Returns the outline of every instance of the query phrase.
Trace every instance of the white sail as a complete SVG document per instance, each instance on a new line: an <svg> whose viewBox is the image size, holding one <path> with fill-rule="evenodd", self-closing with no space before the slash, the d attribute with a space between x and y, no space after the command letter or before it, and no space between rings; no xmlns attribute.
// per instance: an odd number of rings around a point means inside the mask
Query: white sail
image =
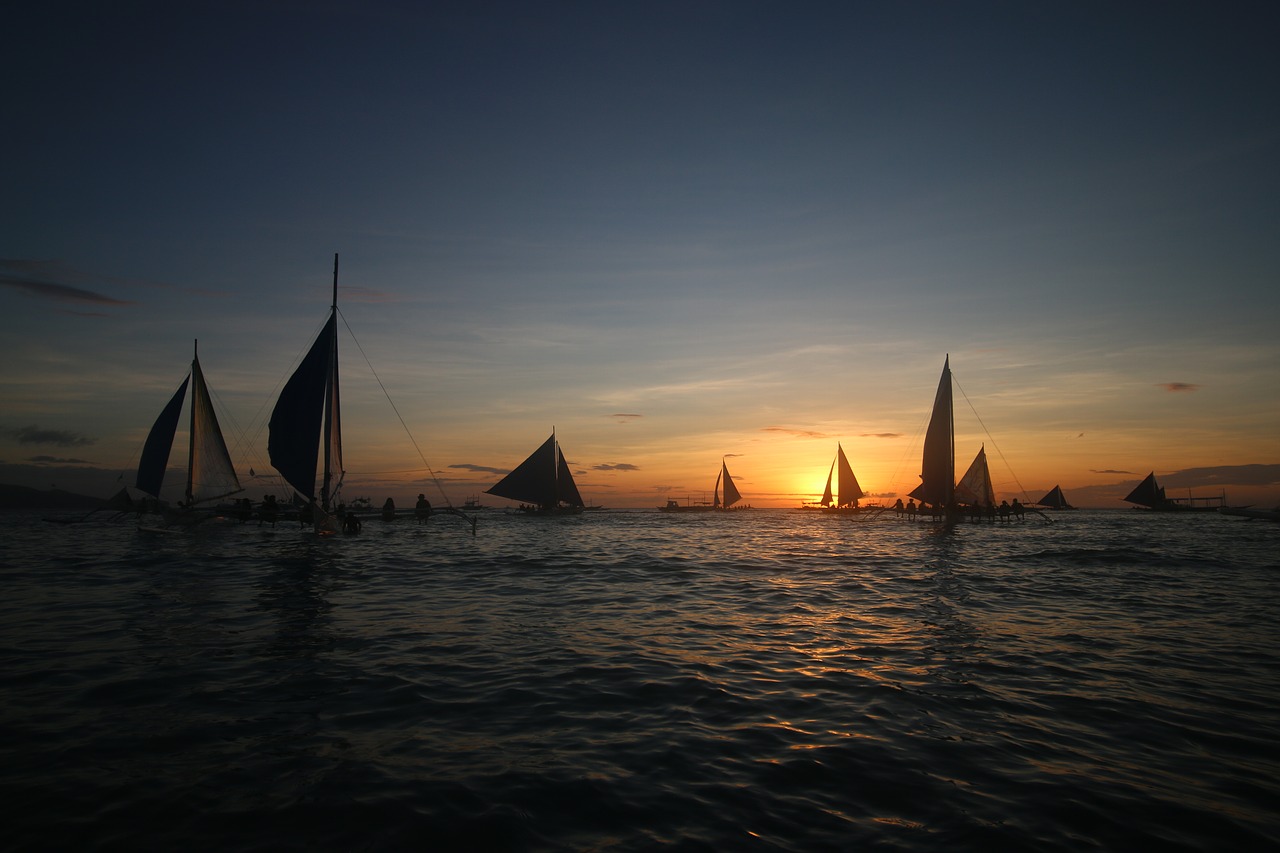
<svg viewBox="0 0 1280 853"><path fill-rule="evenodd" d="M995 498L985 454L985 446L983 446L962 478L955 486L954 495L956 501L972 506L990 507L995 505Z"/></svg>

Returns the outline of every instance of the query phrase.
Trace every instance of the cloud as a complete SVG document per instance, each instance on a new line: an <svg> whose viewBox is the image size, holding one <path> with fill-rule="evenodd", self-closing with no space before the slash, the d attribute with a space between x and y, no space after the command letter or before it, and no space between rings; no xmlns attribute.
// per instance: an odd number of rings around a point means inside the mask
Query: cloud
<svg viewBox="0 0 1280 853"><path fill-rule="evenodd" d="M11 428L4 430L5 434L17 440L19 444L51 445L63 447L80 447L94 444L96 440L75 433L57 430L45 429L33 425L19 428Z"/></svg>
<svg viewBox="0 0 1280 853"><path fill-rule="evenodd" d="M75 285L90 282L92 277L52 262L17 260L0 260L0 284L28 295L53 301L112 306L123 306L137 304L131 301L119 299Z"/></svg>
<svg viewBox="0 0 1280 853"><path fill-rule="evenodd" d="M89 460L74 458L62 458L44 455L31 457L25 461L41 464L94 464Z"/></svg>
<svg viewBox="0 0 1280 853"><path fill-rule="evenodd" d="M1167 488L1182 488L1212 486L1268 486L1280 484L1280 464L1248 464L1246 465L1221 466L1186 469L1157 477L1160 484Z"/></svg>
<svg viewBox="0 0 1280 853"><path fill-rule="evenodd" d="M608 416L615 419L620 423L626 423L643 417L643 415L635 413L615 413Z"/></svg>
<svg viewBox="0 0 1280 853"><path fill-rule="evenodd" d="M1200 386L1196 384L1180 382L1158 383L1156 387L1164 388L1167 391L1175 393L1182 392L1191 392L1197 390Z"/></svg>
<svg viewBox="0 0 1280 853"><path fill-rule="evenodd" d="M448 468L472 471L478 473L483 473L501 475L505 475L510 473L510 469L503 469L477 465L469 463L450 464Z"/></svg>
<svg viewBox="0 0 1280 853"><path fill-rule="evenodd" d="M1131 475L1136 476L1136 472L1124 470L1106 469L1090 469L1090 473L1098 474L1119 475Z"/></svg>
<svg viewBox="0 0 1280 853"><path fill-rule="evenodd" d="M861 434L860 437L886 439L893 439L902 437L902 434L896 433L871 433L867 434Z"/></svg>
<svg viewBox="0 0 1280 853"><path fill-rule="evenodd" d="M618 463L614 464L600 464L592 466L592 470L599 471L639 471L639 467L629 463Z"/></svg>
<svg viewBox="0 0 1280 853"><path fill-rule="evenodd" d="M760 429L765 432L773 432L800 437L813 438L827 438L826 434L818 431L793 428L771 426Z"/></svg>

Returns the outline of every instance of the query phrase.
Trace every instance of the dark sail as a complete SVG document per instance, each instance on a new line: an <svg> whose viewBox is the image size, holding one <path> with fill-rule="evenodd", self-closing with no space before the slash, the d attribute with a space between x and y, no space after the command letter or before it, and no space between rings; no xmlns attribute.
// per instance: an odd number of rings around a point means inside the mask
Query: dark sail
<svg viewBox="0 0 1280 853"><path fill-rule="evenodd" d="M1060 485L1055 485L1055 487L1042 498L1037 504L1041 506L1045 506L1056 509L1072 509L1061 489Z"/></svg>
<svg viewBox="0 0 1280 853"><path fill-rule="evenodd" d="M329 320L309 351L280 394L269 423L268 449L270 462L291 486L308 499L315 500L315 482L321 435L327 398L328 382L334 360L334 350L336 339L336 313L331 313Z"/></svg>
<svg viewBox="0 0 1280 853"><path fill-rule="evenodd" d="M542 507L555 506L557 499L556 478L557 472L557 458L555 437L554 433L523 462L491 488L487 489L486 493Z"/></svg>
<svg viewBox="0 0 1280 853"><path fill-rule="evenodd" d="M1163 487L1159 486L1152 471L1123 501L1153 508L1161 506L1167 503Z"/></svg>
<svg viewBox="0 0 1280 853"><path fill-rule="evenodd" d="M158 498L190 377L189 375L182 383L153 425L144 446L139 465L136 482L136 487L141 491Z"/></svg>
<svg viewBox="0 0 1280 853"><path fill-rule="evenodd" d="M572 507L584 507L585 505L570 471L563 454L557 446L557 496L558 500L567 504Z"/></svg>
<svg viewBox="0 0 1280 853"><path fill-rule="evenodd" d="M945 362L935 398L932 415L925 435L922 464L921 483L909 496L935 507L946 506L952 504L954 484L954 464L952 388L949 356Z"/></svg>

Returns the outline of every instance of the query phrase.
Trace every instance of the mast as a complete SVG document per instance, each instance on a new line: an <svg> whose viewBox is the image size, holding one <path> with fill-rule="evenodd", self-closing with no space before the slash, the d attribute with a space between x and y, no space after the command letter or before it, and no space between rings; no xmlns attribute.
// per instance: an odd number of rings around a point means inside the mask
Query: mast
<svg viewBox="0 0 1280 853"><path fill-rule="evenodd" d="M330 326L332 336L326 388L323 428L324 463L321 488L321 508L328 513L334 488L333 480L335 460L341 468L341 442L339 414L338 363L337 346L336 309L339 255L335 253L334 262Z"/></svg>
<svg viewBox="0 0 1280 853"><path fill-rule="evenodd" d="M189 448L185 496L187 505L191 506L194 502L193 480L195 472L195 451L197 436L197 408L194 391L189 416L190 421ZM193 357L191 375L194 379L199 371L198 358L198 339L193 339Z"/></svg>

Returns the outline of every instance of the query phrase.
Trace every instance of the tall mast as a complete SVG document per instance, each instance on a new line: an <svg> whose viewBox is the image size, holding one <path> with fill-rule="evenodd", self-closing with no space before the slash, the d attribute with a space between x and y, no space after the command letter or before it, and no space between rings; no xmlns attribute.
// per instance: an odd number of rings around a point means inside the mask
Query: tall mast
<svg viewBox="0 0 1280 853"><path fill-rule="evenodd" d="M321 486L321 507L325 512L329 512L332 486L332 440L334 425L335 402L338 392L337 384L336 319L336 309L339 255L335 252L334 261L330 326L332 326L331 359L325 397L325 410L323 424L324 463Z"/></svg>
<svg viewBox="0 0 1280 853"><path fill-rule="evenodd" d="M196 437L196 392L195 385L198 368L198 339L193 339L193 359L191 371L190 410L190 430L188 440L189 447L185 496L188 507L194 503L193 478L195 467L195 461L194 457Z"/></svg>

